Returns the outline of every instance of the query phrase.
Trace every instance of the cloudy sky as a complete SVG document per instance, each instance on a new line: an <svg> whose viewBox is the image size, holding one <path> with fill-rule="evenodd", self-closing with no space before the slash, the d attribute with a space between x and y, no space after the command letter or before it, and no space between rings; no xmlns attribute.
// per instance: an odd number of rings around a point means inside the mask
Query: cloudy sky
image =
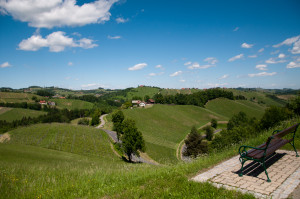
<svg viewBox="0 0 300 199"><path fill-rule="evenodd" d="M77 0L0 0L0 87L22 88L33 85L46 86L56 86L74 89L90 89L99 87L110 88L118 88L135 87L139 85L147 85L168 88L194 87L198 88L223 87L299 88L300 87L300 0L272 0L218 1L174 0L170 1L152 0L97 0L91 1Z"/></svg>

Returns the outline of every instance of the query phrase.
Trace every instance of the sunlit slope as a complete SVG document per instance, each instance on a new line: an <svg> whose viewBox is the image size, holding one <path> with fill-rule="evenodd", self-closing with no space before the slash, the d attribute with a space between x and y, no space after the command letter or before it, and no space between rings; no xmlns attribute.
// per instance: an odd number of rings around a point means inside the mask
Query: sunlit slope
<svg viewBox="0 0 300 199"><path fill-rule="evenodd" d="M1 108L8 110L1 114L0 112L0 120L6 120L8 122L12 122L14 120L20 120L24 117L32 117L30 118L38 117L38 116L47 114L46 112L33 110L28 109L16 108Z"/></svg>
<svg viewBox="0 0 300 199"><path fill-rule="evenodd" d="M264 107L257 104L256 103L244 100L235 100L237 101L222 98L218 98L210 101L204 107L214 112L222 115L226 117L229 119L235 114L236 114L241 111L245 112L248 116L252 117L261 118L264 113Z"/></svg>
<svg viewBox="0 0 300 199"><path fill-rule="evenodd" d="M136 121L138 129L143 133L144 138L146 142L147 152L153 159L162 163L173 163L177 162L176 154L176 150L177 146L185 137L190 131L191 127L195 125L195 126L199 127L209 122L212 118L216 118L218 120L224 120L225 118L210 111L203 108L189 105L178 105L174 106L166 105L155 105L151 108L143 109L142 108L136 109L132 109L124 110L125 117L133 119Z"/></svg>
<svg viewBox="0 0 300 199"><path fill-rule="evenodd" d="M8 132L11 138L8 144L20 144L36 146L51 149L73 153L87 155L91 155L99 157L111 158L113 159L115 157L110 147L108 138L106 134L102 131L91 127L83 126L76 126L69 124L52 123L50 124L42 124L32 125L28 127L19 128Z"/></svg>

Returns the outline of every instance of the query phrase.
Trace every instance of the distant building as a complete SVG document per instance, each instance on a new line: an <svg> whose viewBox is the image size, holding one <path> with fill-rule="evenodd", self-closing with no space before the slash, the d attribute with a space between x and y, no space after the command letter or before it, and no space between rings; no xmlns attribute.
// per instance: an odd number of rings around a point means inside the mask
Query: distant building
<svg viewBox="0 0 300 199"><path fill-rule="evenodd" d="M57 105L54 103L56 102L49 101L48 100L48 105L53 106Z"/></svg>
<svg viewBox="0 0 300 199"><path fill-rule="evenodd" d="M134 105L135 104L140 104L142 102L139 100L132 100L132 104Z"/></svg>
<svg viewBox="0 0 300 199"><path fill-rule="evenodd" d="M142 102L140 103L139 104L140 107L145 107L146 105L146 103L144 102Z"/></svg>
<svg viewBox="0 0 300 199"><path fill-rule="evenodd" d="M149 104L154 104L155 102L155 100L151 99L150 99L146 102Z"/></svg>
<svg viewBox="0 0 300 199"><path fill-rule="evenodd" d="M42 105L47 105L47 102L45 100L41 100L39 103Z"/></svg>

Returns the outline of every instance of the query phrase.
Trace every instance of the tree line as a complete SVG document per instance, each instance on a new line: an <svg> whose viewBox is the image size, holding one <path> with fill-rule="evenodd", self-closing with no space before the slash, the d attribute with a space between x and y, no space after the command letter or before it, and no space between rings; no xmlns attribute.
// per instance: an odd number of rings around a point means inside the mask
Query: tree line
<svg viewBox="0 0 300 199"><path fill-rule="evenodd" d="M203 107L210 100L211 100L222 97L229 99L234 101L235 97L231 91L227 91L223 89L219 89L217 88L215 89L209 89L201 91L191 94L181 94L177 93L176 95L163 95L160 93L154 95L154 97L155 103L166 104L187 105L193 105ZM245 99L247 98L243 97L239 96L238 99Z"/></svg>

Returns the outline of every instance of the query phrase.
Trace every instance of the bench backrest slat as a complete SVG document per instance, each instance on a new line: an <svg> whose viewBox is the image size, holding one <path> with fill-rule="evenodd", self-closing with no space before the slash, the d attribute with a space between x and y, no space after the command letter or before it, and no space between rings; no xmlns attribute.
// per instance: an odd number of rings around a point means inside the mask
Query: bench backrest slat
<svg viewBox="0 0 300 199"><path fill-rule="evenodd" d="M294 133L297 129L299 125L299 124L300 123L296 124L288 128L281 131L273 136L273 137L278 139L281 138L286 135L290 133Z"/></svg>

